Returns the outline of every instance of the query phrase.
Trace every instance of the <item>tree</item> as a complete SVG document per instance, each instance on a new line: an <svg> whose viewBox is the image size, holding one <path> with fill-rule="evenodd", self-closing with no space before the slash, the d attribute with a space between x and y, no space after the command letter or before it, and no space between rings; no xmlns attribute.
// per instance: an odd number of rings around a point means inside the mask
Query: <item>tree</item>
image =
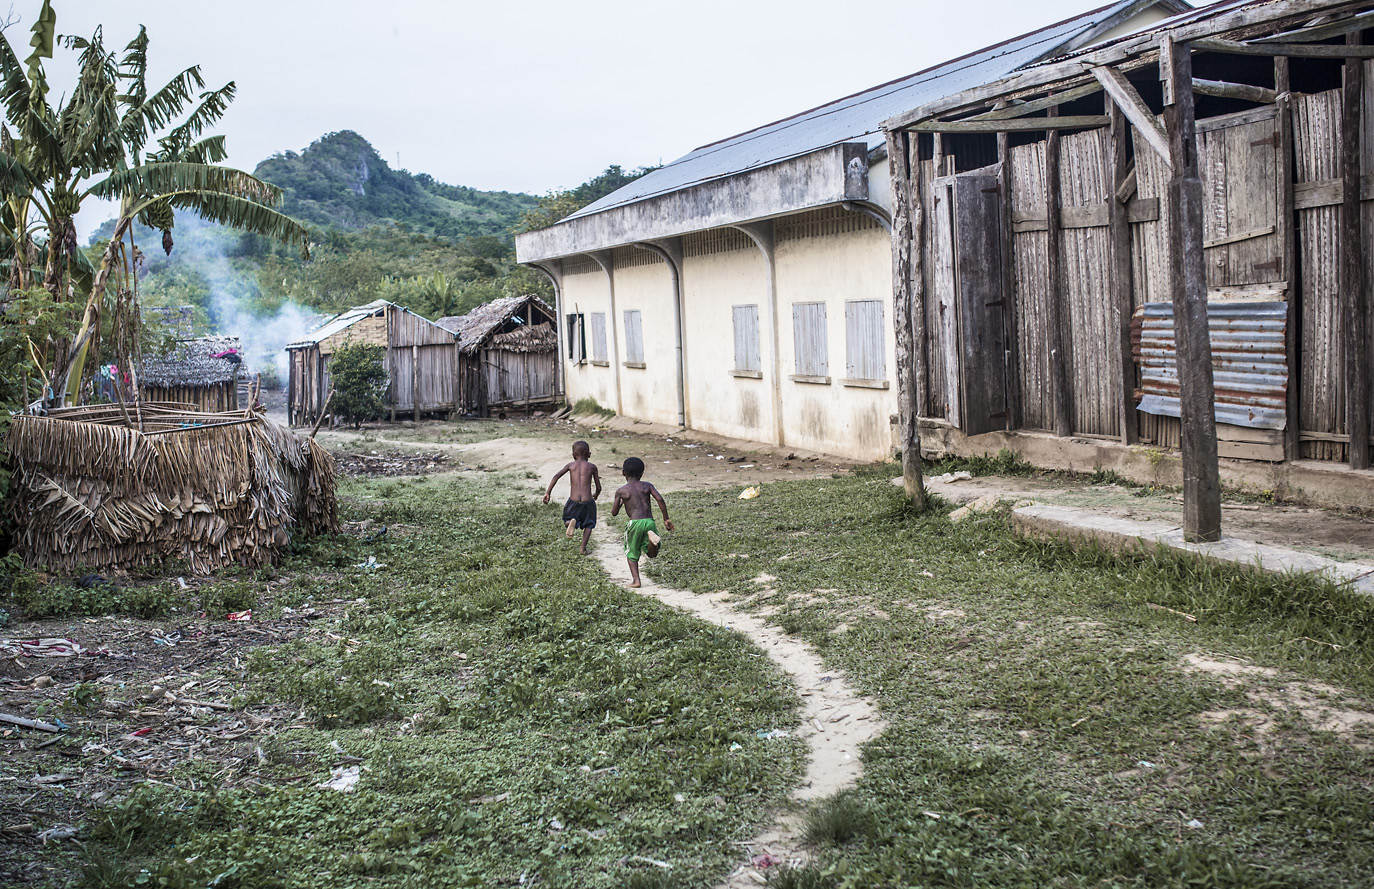
<svg viewBox="0 0 1374 889"><path fill-rule="evenodd" d="M356 428L361 422L380 418L385 410L383 398L387 382L387 374L384 364L385 349L381 346L368 345L347 340L332 355L328 364L333 394L331 402L333 413L344 421L353 423Z"/></svg>
<svg viewBox="0 0 1374 889"><path fill-rule="evenodd" d="M572 189L551 192L540 199L537 207L524 213L514 231L525 232L547 227L658 168L654 167L642 167L628 173L618 165L611 165L599 175Z"/></svg>
<svg viewBox="0 0 1374 889"><path fill-rule="evenodd" d="M247 173L219 165L227 155L223 136L202 137L206 129L221 117L236 93L234 82L206 91L198 66L187 68L158 90L147 87L148 32L142 27L121 56L106 50L100 29L90 38L64 37L60 44L78 54L78 81L72 93L52 106L42 59L53 59L57 17L49 0L45 0L31 31L31 53L22 64L5 35L0 32L0 102L6 122L0 129L0 245L12 292L40 286L58 302L86 303L77 332L30 344L35 365L51 387L53 402L75 401L93 342L99 338L108 285L114 285L112 333L120 363L135 363L138 349L136 268L140 255L129 234L135 220L161 231L164 251L172 252L173 209L188 210L208 220L294 244L308 254L308 230L273 208L281 202L281 191ZM84 200L93 196L118 202L115 230L96 266L80 251L74 220Z"/></svg>

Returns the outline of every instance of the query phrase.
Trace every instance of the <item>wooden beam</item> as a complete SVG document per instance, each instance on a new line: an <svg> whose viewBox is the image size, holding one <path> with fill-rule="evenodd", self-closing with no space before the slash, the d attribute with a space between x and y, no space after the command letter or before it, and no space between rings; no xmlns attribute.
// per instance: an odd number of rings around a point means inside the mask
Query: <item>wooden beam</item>
<svg viewBox="0 0 1374 889"><path fill-rule="evenodd" d="M1193 83L1193 91L1197 94L1265 104L1274 104L1278 95L1275 90L1246 84L1198 79L1194 78Z"/></svg>
<svg viewBox="0 0 1374 889"><path fill-rule="evenodd" d="M1195 114L1192 89L1192 53L1188 45L1176 45L1166 56L1170 66L1160 74L1171 83L1175 103L1167 111L1173 174L1168 190L1173 247L1171 254L1176 350L1179 376L1184 507L1184 537L1190 542L1209 542L1221 539L1220 488L1210 338L1208 325L1203 243L1205 205L1197 155Z"/></svg>
<svg viewBox="0 0 1374 889"><path fill-rule="evenodd" d="M1349 463L1352 469L1362 470L1370 468L1370 450L1368 441L1370 392L1365 289L1365 239L1362 235L1361 186L1361 145L1363 126L1364 63L1357 57L1348 57L1345 63L1342 102L1342 204L1340 234L1341 277L1340 298L1345 336L1346 418ZM1359 33L1347 35L1347 49L1358 49Z"/></svg>
<svg viewBox="0 0 1374 889"><path fill-rule="evenodd" d="M1279 141L1277 159L1278 209L1277 230L1281 247L1282 275L1290 281L1294 280L1296 251L1295 228L1295 178L1291 108L1291 81L1288 57L1277 57L1274 61L1277 119ZM1300 458L1300 364L1298 352L1298 329L1301 322L1301 288L1289 285L1286 295L1287 307L1285 350L1288 367L1288 385L1285 404L1286 426L1283 439L1284 460L1292 461Z"/></svg>
<svg viewBox="0 0 1374 889"><path fill-rule="evenodd" d="M1094 67L1091 72L1101 84L1125 117L1142 135L1147 143L1169 164L1170 160L1169 140L1152 112L1134 87L1121 73L1110 67Z"/></svg>
<svg viewBox="0 0 1374 889"><path fill-rule="evenodd" d="M1002 120L1021 117L1086 97L1102 90L1101 84L1096 81L1058 92L1042 98L1009 105L974 116L970 120Z"/></svg>
<svg viewBox="0 0 1374 889"><path fill-rule="evenodd" d="M1006 409L1005 428L1009 430L1021 428L1022 420L1020 389L1019 334L1015 298L1012 217L1012 190L1010 138L1006 132L997 135L998 151L999 181L1001 204L1000 218L1001 230L999 234L1001 243L1002 269L1003 328L1005 332L1006 349L1005 353Z"/></svg>
<svg viewBox="0 0 1374 889"><path fill-rule="evenodd" d="M906 128L911 131L952 134L967 133L995 134L1002 132L1016 132L1098 128L1106 126L1110 121L1104 115L1081 115L1075 116L1036 118L1016 118L996 120L925 121Z"/></svg>
<svg viewBox="0 0 1374 889"><path fill-rule="evenodd" d="M1108 234L1110 254L1109 285L1117 335L1113 343L1118 374L1118 405L1122 444L1134 444L1138 438L1138 416L1133 395L1135 387L1135 367L1132 352L1131 331L1133 314L1131 268L1131 234L1126 203L1112 199L1109 203ZM1118 194L1128 180L1134 180L1135 174L1128 150L1131 137L1131 127L1121 108L1109 99L1111 126L1108 162Z"/></svg>
<svg viewBox="0 0 1374 889"><path fill-rule="evenodd" d="M1062 318L1063 286L1061 239L1060 132L1052 129L1047 136L1046 153L1046 200L1047 306L1049 310L1046 321L1049 349L1049 376L1051 403L1055 435L1069 437L1073 431L1068 402L1067 364L1063 340L1063 322Z"/></svg>
<svg viewBox="0 0 1374 889"><path fill-rule="evenodd" d="M1374 46L1351 46L1297 43L1253 43L1215 38L1200 38L1192 43L1193 51L1246 55L1269 56L1284 56L1302 58L1374 58Z"/></svg>
<svg viewBox="0 0 1374 889"><path fill-rule="evenodd" d="M904 489L909 502L922 511L926 504L922 474L915 380L915 304L913 283L919 276L921 208L912 201L910 137L909 133L889 131L886 135L893 206L893 223L891 235L893 303L896 371L898 392L899 430Z"/></svg>
<svg viewBox="0 0 1374 889"><path fill-rule="evenodd" d="M1374 27L1374 10L1350 16L1346 18L1314 26L1254 39L1249 42L1258 44L1275 43L1298 43L1321 40L1344 35L1370 27Z"/></svg>

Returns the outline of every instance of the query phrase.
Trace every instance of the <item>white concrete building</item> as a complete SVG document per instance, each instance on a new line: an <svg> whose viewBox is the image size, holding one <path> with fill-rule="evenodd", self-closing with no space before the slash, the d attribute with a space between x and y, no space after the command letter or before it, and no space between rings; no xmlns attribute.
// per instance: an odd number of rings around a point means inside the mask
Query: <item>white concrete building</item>
<svg viewBox="0 0 1374 889"><path fill-rule="evenodd" d="M740 135L703 146L547 228L516 236L517 258L549 275L557 295L565 392L571 403L588 397L626 417L865 461L891 457L896 406L892 299L889 178L881 123L896 113L1012 74L1020 68L1147 26L1187 7L1176 0L1124 0ZM960 163L977 160L965 150Z"/></svg>

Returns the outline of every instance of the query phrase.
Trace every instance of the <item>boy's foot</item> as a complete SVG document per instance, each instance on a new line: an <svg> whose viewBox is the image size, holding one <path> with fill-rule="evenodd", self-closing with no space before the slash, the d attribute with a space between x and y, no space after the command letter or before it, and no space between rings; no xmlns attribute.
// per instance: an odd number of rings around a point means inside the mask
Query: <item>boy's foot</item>
<svg viewBox="0 0 1374 889"><path fill-rule="evenodd" d="M574 538L576 521L575 519L569 519L566 523L566 537L570 539Z"/></svg>
<svg viewBox="0 0 1374 889"><path fill-rule="evenodd" d="M642 584L638 581L634 581L629 584L629 588L640 588Z"/></svg>
<svg viewBox="0 0 1374 889"><path fill-rule="evenodd" d="M584 547L580 549L580 554L586 556L584 555L588 555L589 551Z"/></svg>
<svg viewBox="0 0 1374 889"><path fill-rule="evenodd" d="M656 547L661 543L661 537L653 530L647 532L646 536L648 541Z"/></svg>

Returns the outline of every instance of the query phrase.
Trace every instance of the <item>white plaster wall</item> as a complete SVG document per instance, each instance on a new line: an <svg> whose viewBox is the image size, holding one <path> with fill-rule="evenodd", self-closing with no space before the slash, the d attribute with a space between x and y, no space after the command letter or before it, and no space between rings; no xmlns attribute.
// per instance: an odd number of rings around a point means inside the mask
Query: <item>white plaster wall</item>
<svg viewBox="0 0 1374 889"><path fill-rule="evenodd" d="M782 409L786 444L867 461L890 459L892 447L891 415L897 412L894 333L892 328L890 239L885 229L875 228L854 232L778 242L776 253L779 309ZM887 390L846 386L846 340L845 301L877 299L884 303L884 344ZM795 302L825 302L830 384L803 383L788 379L796 371L791 308Z"/></svg>
<svg viewBox="0 0 1374 889"><path fill-rule="evenodd" d="M615 283L617 336L622 364L620 370L622 412L627 417L674 425L678 422L676 383L677 376L672 277L666 261L651 264L619 268L614 271ZM645 368L625 367L625 337L624 311L637 309L641 312Z"/></svg>
<svg viewBox="0 0 1374 889"><path fill-rule="evenodd" d="M883 208L890 216L892 208L890 170L889 160L885 157L869 167L869 201Z"/></svg>
<svg viewBox="0 0 1374 889"><path fill-rule="evenodd" d="M759 250L752 248L685 258L683 274L685 343L687 375L688 417L690 428L738 438L769 442L773 440L772 390L765 262ZM733 305L758 304L763 379L734 377Z"/></svg>
<svg viewBox="0 0 1374 889"><path fill-rule="evenodd" d="M611 349L610 291L605 273L599 270L591 273L564 276L562 291L564 317L559 319L561 355L565 371L565 389L567 402L574 403L586 397L594 398L602 407L615 410L617 405L613 366L594 366L590 360L593 350L589 316L594 312L605 312L608 316L607 347ZM588 320L586 343L588 361L573 365L568 356L566 314L582 312Z"/></svg>

